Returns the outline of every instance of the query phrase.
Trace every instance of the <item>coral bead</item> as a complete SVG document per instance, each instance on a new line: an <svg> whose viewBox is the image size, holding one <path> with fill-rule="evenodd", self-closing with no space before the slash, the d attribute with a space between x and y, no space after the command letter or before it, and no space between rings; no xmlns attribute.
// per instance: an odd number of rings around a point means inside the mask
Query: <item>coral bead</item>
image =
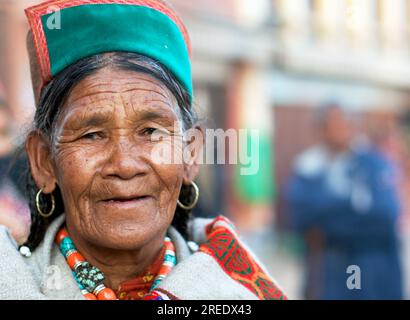
<svg viewBox="0 0 410 320"><path fill-rule="evenodd" d="M97 297L91 293L87 293L83 295L85 296L84 297L88 300L97 300Z"/></svg>
<svg viewBox="0 0 410 320"><path fill-rule="evenodd" d="M59 245L60 245L61 241L65 238L69 236L66 230L64 228L60 230L57 234L55 238L55 242Z"/></svg>
<svg viewBox="0 0 410 320"><path fill-rule="evenodd" d="M99 292L97 296L98 300L116 300L117 298L116 294L115 293L112 289L108 288L105 288Z"/></svg>
<svg viewBox="0 0 410 320"><path fill-rule="evenodd" d="M71 269L74 269L77 263L86 261L85 260L85 259L81 254L77 252L72 252L67 258L67 262Z"/></svg>

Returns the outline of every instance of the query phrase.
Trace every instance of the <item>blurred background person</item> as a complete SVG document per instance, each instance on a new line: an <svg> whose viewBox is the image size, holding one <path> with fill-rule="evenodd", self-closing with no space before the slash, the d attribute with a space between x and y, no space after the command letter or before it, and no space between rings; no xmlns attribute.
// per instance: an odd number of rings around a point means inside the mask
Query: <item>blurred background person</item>
<svg viewBox="0 0 410 320"><path fill-rule="evenodd" d="M7 106L5 98L5 91L3 86L0 82L0 224L4 225L9 228L14 238L20 243L24 242L28 234L29 228L29 215L27 206L23 200L22 190L20 179L24 169L24 159L17 158L12 141L11 134L13 121L11 113Z"/></svg>
<svg viewBox="0 0 410 320"><path fill-rule="evenodd" d="M309 299L399 299L403 298L402 281L396 225L399 211L399 205L395 187L395 171L393 166L375 146L369 143L356 142L352 120L338 105L328 105L318 111L316 126L320 129L321 143L308 149L296 158L293 176L289 184L288 197L294 226L304 237L306 244L306 266L307 270L305 296ZM354 290L348 287L348 266L357 266L361 269L357 279L360 283Z"/></svg>

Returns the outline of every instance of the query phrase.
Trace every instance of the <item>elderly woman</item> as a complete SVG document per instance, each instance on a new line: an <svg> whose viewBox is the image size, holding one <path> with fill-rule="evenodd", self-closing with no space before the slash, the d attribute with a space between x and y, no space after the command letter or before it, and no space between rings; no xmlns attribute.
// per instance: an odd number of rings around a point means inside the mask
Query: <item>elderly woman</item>
<svg viewBox="0 0 410 320"><path fill-rule="evenodd" d="M23 246L17 247L6 230L0 227L0 299L156 299L284 299L284 295L263 268L237 238L233 227L225 217L219 217L214 220L192 219L190 213L199 199L199 189L193 181L198 172L197 158L203 142L199 134L186 140L188 130L200 131L192 105L192 84L190 70L190 43L185 27L171 8L160 0L53 0L26 10L31 29L28 39L32 76L37 108L32 132L27 136L26 147L30 165L28 184L32 223L29 238ZM158 157L159 152L170 149L175 153L190 150L183 161Z"/></svg>

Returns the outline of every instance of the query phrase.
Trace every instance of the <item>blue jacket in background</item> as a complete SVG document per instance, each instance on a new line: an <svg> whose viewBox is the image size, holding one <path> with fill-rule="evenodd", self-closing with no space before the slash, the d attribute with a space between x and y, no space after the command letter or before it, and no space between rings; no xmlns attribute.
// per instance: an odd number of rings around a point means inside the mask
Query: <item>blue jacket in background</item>
<svg viewBox="0 0 410 320"><path fill-rule="evenodd" d="M342 156L338 164L332 166L333 160L329 160L327 153L322 147L311 149L300 156L295 166L295 170L287 189L287 198L294 228L298 232L305 235L312 231L320 235L316 249L309 248L307 256L308 269L307 292L313 293L308 297L318 299L402 299L403 289L396 226L399 210L399 204L396 192L396 174L393 166L380 152L373 148L351 152ZM347 282L350 275L347 271L349 266L358 266L360 270L360 289L348 289Z"/></svg>

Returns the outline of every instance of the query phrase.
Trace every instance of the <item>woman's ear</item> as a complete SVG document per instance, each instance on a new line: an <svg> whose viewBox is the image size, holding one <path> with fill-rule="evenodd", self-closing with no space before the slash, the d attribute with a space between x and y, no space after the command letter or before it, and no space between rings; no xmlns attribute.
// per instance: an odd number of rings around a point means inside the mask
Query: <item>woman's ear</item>
<svg viewBox="0 0 410 320"><path fill-rule="evenodd" d="M29 134L25 146L28 158L32 176L38 188L43 190L44 194L48 194L53 192L56 186L56 179L53 167L50 147L48 143L41 133L36 131Z"/></svg>
<svg viewBox="0 0 410 320"><path fill-rule="evenodd" d="M185 134L185 139L186 143L183 154L184 156L184 170L183 185L189 185L196 178L199 172L199 165L201 164L203 153L203 148L205 140L204 128L198 125L188 130Z"/></svg>

